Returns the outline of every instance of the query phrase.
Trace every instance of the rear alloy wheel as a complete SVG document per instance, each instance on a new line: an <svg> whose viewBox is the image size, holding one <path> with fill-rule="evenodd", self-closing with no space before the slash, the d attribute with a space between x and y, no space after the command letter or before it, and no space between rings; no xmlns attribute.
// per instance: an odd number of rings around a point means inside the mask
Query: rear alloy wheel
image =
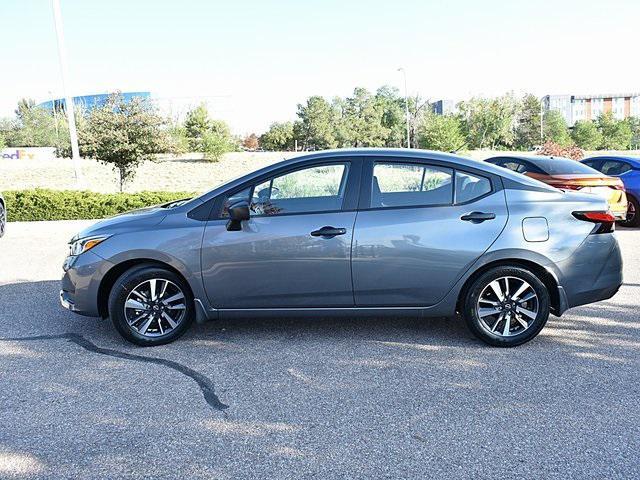
<svg viewBox="0 0 640 480"><path fill-rule="evenodd" d="M518 267L497 267L490 270L475 280L468 290L464 302L464 317L469 328L479 338L490 345L507 347L519 345L528 341L535 337L545 325L549 315L549 294L544 284L531 271Z"/></svg>
<svg viewBox="0 0 640 480"><path fill-rule="evenodd" d="M6 210L3 203L1 201L0 204L0 238L4 235L6 227Z"/></svg>
<svg viewBox="0 0 640 480"><path fill-rule="evenodd" d="M176 339L184 333L193 320L193 299L183 280L173 272L152 266L138 267L126 272L115 283L109 299L109 314L118 332L129 341L144 346L158 345L168 343Z"/></svg>
<svg viewBox="0 0 640 480"><path fill-rule="evenodd" d="M635 228L640 227L640 205L638 201L634 197L628 196L628 202L627 215L625 220L619 222L621 226Z"/></svg>

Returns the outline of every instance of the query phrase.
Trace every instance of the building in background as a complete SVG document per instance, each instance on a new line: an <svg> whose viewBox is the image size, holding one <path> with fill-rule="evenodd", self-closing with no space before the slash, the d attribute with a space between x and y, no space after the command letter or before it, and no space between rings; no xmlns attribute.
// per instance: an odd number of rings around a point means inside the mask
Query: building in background
<svg viewBox="0 0 640 480"><path fill-rule="evenodd" d="M454 114L457 113L456 103L452 100L441 99L431 103L431 106L433 113L440 115Z"/></svg>
<svg viewBox="0 0 640 480"><path fill-rule="evenodd" d="M556 110L562 114L568 126L572 127L576 121L583 120L596 120L601 113L612 112L614 118L619 119L624 119L630 117L640 117L640 93L621 93L616 94L574 95L547 95L542 98L542 104L545 111Z"/></svg>
<svg viewBox="0 0 640 480"><path fill-rule="evenodd" d="M100 94L77 96L73 97L74 106L83 110L88 111L94 108L104 105L111 94L109 93L104 93ZM38 106L51 111L64 111L65 107L65 101L64 97L59 99L53 99L39 104ZM120 92L126 102L130 101L134 98L150 99L150 92Z"/></svg>

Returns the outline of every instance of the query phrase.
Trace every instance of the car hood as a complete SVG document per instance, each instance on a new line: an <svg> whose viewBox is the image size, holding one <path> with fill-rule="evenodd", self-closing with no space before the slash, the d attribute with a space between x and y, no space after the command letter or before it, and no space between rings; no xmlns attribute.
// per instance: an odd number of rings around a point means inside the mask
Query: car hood
<svg viewBox="0 0 640 480"><path fill-rule="evenodd" d="M166 217L170 210L161 206L154 206L145 208L134 210L104 219L84 229L74 236L71 241L90 236L99 235L112 235L128 231L151 227L159 224Z"/></svg>

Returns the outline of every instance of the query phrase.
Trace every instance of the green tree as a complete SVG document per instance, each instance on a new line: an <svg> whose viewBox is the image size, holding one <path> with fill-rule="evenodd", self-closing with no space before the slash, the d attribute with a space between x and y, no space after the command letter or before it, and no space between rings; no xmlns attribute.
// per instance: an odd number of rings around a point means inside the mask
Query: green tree
<svg viewBox="0 0 640 480"><path fill-rule="evenodd" d="M531 150L534 146L542 143L541 134L541 102L537 97L531 94L527 94L522 98L516 125L514 146L520 150Z"/></svg>
<svg viewBox="0 0 640 480"><path fill-rule="evenodd" d="M390 130L383 125L383 117L384 111L382 107L371 94L368 90L359 87L354 90L353 96L346 98L343 115L343 123L345 134L345 142L348 146L359 147L379 147L384 146Z"/></svg>
<svg viewBox="0 0 640 480"><path fill-rule="evenodd" d="M466 140L462 130L462 126L459 117L450 114L446 115L440 115L433 113L425 115L418 131L418 144L420 148L450 152L459 150L465 146Z"/></svg>
<svg viewBox="0 0 640 480"><path fill-rule="evenodd" d="M313 96L308 98L305 104L299 104L297 114L300 120L294 124L294 135L301 141L303 149L317 150L338 147L334 126L335 117L333 108L323 97L317 96Z"/></svg>
<svg viewBox="0 0 640 480"><path fill-rule="evenodd" d="M154 159L155 154L164 153L170 150L170 143L167 138L166 121L158 114L153 106L146 99L136 98L126 102L120 93L114 93L103 106L92 110L88 114L86 120L78 130L81 155L112 166L119 174L119 185L122 192L125 183L135 175L135 170L141 162Z"/></svg>
<svg viewBox="0 0 640 480"><path fill-rule="evenodd" d="M603 138L601 148L607 150L626 150L630 148L633 134L630 124L624 120L616 120L613 116L611 112L606 112L599 116L598 121L598 126Z"/></svg>
<svg viewBox="0 0 640 480"><path fill-rule="evenodd" d="M632 132L631 143L631 149L640 149L640 117L631 117L627 119L627 121Z"/></svg>
<svg viewBox="0 0 640 480"><path fill-rule="evenodd" d="M5 120L1 128L5 137L6 141L9 146L20 147L39 147L56 146L58 137L57 128L60 121L49 111L43 108L34 106L29 100L22 99L16 111L16 118L13 120Z"/></svg>
<svg viewBox="0 0 640 480"><path fill-rule="evenodd" d="M544 113L543 122L544 127L543 129L545 142L550 141L554 142L562 147L566 147L572 144L572 140L566 123L561 113L555 110L549 110Z"/></svg>
<svg viewBox="0 0 640 480"><path fill-rule="evenodd" d="M194 151L199 152L203 151L203 138L207 132L211 129L211 120L209 116L209 113L204 103L202 103L188 112L185 119L184 126L191 150Z"/></svg>
<svg viewBox="0 0 640 480"><path fill-rule="evenodd" d="M473 98L466 102L460 102L459 107L463 129L467 136L467 141L470 148L489 148L493 149L511 147L514 141L516 116L518 111L518 103L513 95L509 94L502 97L492 98Z"/></svg>
<svg viewBox="0 0 640 480"><path fill-rule="evenodd" d="M594 122L589 120L581 120L576 122L571 133L572 138L576 145L581 148L587 150L596 150L603 144L603 136Z"/></svg>
<svg viewBox="0 0 640 480"><path fill-rule="evenodd" d="M269 130L260 136L260 144L265 150L272 151L285 151L294 149L294 130L292 122L280 122L282 123L275 122L270 125Z"/></svg>
<svg viewBox="0 0 640 480"><path fill-rule="evenodd" d="M406 123L404 102L404 98L400 96L398 89L394 87L384 86L376 90L375 99L376 108L381 112L381 125L388 132L384 142L384 146L389 147L403 147L406 141Z"/></svg>

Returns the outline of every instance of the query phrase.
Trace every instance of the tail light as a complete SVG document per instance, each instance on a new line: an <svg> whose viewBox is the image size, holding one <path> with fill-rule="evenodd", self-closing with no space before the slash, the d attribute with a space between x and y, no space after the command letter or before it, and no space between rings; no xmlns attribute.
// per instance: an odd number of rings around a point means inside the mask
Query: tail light
<svg viewBox="0 0 640 480"><path fill-rule="evenodd" d="M622 181L618 179L618 183L615 183L617 184L610 186L613 188L624 192L625 191L625 187L623 182Z"/></svg>
<svg viewBox="0 0 640 480"><path fill-rule="evenodd" d="M600 234L601 233L612 233L615 229L615 216L609 211L576 211L572 213L574 217L580 220L590 222L598 225L592 233Z"/></svg>

